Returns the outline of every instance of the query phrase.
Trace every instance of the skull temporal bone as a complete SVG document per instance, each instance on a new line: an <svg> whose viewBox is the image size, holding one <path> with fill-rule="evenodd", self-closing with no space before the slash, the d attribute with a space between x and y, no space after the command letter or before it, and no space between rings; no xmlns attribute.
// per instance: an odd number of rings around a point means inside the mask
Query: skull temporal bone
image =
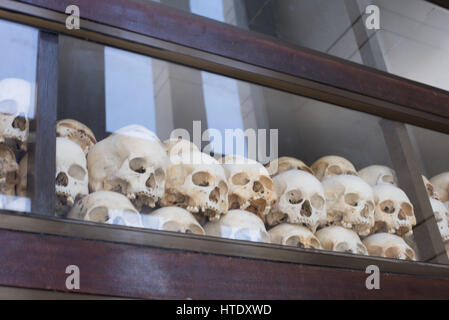
<svg viewBox="0 0 449 320"><path fill-rule="evenodd" d="M389 184L380 184L373 188L376 205L375 212L375 224L373 230L375 232L395 233L400 236L403 236L412 231L412 227L416 225L416 220L413 206L405 193L401 189Z"/></svg>
<svg viewBox="0 0 449 320"><path fill-rule="evenodd" d="M167 178L164 197L162 201L162 206L177 206L185 209L190 212L201 222L206 222L207 219L212 220L218 219L221 215L226 213L228 209L228 187L224 170L218 161L206 154L199 152L177 154L170 157L170 165L167 171Z"/></svg>
<svg viewBox="0 0 449 320"><path fill-rule="evenodd" d="M282 223L305 225L314 233L318 226L325 223L326 219L326 206L323 187L319 181L312 175L304 171L294 170L290 170L280 174L273 179L275 187L275 191L279 197L278 201L268 215L267 220L268 224L272 226Z"/></svg>
<svg viewBox="0 0 449 320"><path fill-rule="evenodd" d="M119 192L127 196L140 211L144 206L153 208L161 199L164 193L166 170L168 159L162 144L155 134L141 126L133 125L121 129L93 146L88 155L89 178L89 185L92 191L106 190Z"/></svg>
<svg viewBox="0 0 449 320"><path fill-rule="evenodd" d="M374 225L374 197L372 188L362 179L358 177L350 175L341 175L328 178L323 181L323 187L325 191L327 210L327 222L332 225L341 225L348 229L352 229L360 235L367 236Z"/></svg>
<svg viewBox="0 0 449 320"><path fill-rule="evenodd" d="M273 182L266 168L256 161L237 156L227 156L221 159L222 164L228 179L229 191L228 195L229 203L229 209L240 209L252 212L261 218L265 223L267 214L268 214L276 200L276 194L274 190Z"/></svg>
<svg viewBox="0 0 449 320"><path fill-rule="evenodd" d="M13 141L15 146L18 146L20 150L25 151L27 147L26 145L29 134L29 125L28 114L31 104L31 86L29 82L21 79L11 78L0 80L0 142L5 142Z"/></svg>

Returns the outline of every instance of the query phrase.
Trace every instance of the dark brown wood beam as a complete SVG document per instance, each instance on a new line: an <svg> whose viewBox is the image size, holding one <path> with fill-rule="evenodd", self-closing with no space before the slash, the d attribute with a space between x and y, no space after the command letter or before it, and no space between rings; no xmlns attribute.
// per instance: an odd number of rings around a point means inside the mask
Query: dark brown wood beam
<svg viewBox="0 0 449 320"><path fill-rule="evenodd" d="M64 287L68 276L65 272L67 265L78 265L80 272L80 289L77 293L122 297L170 299L360 299L449 299L449 281L432 278L391 274L381 274L380 290L367 290L365 284L368 275L361 271L318 267L287 263L283 263L160 249L138 246L117 244L19 232L0 230L0 286L51 290L61 292L71 292Z"/></svg>

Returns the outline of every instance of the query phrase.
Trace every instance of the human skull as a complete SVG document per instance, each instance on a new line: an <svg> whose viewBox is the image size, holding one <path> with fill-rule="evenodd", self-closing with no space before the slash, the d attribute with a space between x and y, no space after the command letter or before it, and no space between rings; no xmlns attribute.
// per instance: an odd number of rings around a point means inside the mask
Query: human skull
<svg viewBox="0 0 449 320"><path fill-rule="evenodd" d="M331 226L321 229L315 233L316 236L320 242L324 250L339 252L344 252L348 253L364 255L368 255L368 252L365 246L361 241L358 235L354 231L344 228L340 226Z"/></svg>
<svg viewBox="0 0 449 320"><path fill-rule="evenodd" d="M267 220L268 224L272 226L283 223L298 224L307 226L313 233L318 226L326 222L326 206L324 192L322 185L313 175L304 171L294 170L289 170L278 175L273 179L276 192L279 200L268 215Z"/></svg>
<svg viewBox="0 0 449 320"><path fill-rule="evenodd" d="M258 242L270 243L270 237L266 230L263 222L259 217L250 212L241 210L230 210L227 214L223 216L218 220L207 223L204 228L207 235L238 240Z"/></svg>
<svg viewBox="0 0 449 320"><path fill-rule="evenodd" d="M87 195L88 193L88 173L86 165L86 159L83 150L75 143L65 138L57 138L56 143L56 187L56 211L58 215L65 215L73 205L75 201Z"/></svg>
<svg viewBox="0 0 449 320"><path fill-rule="evenodd" d="M374 197L372 188L362 179L358 177L350 175L341 175L330 177L322 182L326 198L327 214L327 222L332 225L340 225L348 229L352 229L362 236L368 235L374 225L374 207L375 209Z"/></svg>
<svg viewBox="0 0 449 320"><path fill-rule="evenodd" d="M428 196L434 199L439 200L438 194L435 191L435 189L431 182L423 175L422 177L424 185L425 185Z"/></svg>
<svg viewBox="0 0 449 320"><path fill-rule="evenodd" d="M239 209L252 212L261 218L265 223L267 214L268 214L276 200L276 194L274 190L273 182L266 168L256 161L236 156L225 156L221 161L228 180L229 191L228 195L229 205L229 209Z"/></svg>
<svg viewBox="0 0 449 320"><path fill-rule="evenodd" d="M28 115L31 104L31 86L29 82L21 79L12 78L8 78L0 81L0 142L9 144L20 150L25 151L27 147L27 142L29 134L29 124Z"/></svg>
<svg viewBox="0 0 449 320"><path fill-rule="evenodd" d="M438 175L430 179L430 182L434 187L439 200L443 202L445 202L449 201L449 172L445 172Z"/></svg>
<svg viewBox="0 0 449 320"><path fill-rule="evenodd" d="M65 119L57 122L56 127L57 136L66 138L78 144L82 149L86 156L89 150L97 143L95 136L91 130L85 125L75 120L69 119Z"/></svg>
<svg viewBox="0 0 449 320"><path fill-rule="evenodd" d="M271 177L273 177L286 171L293 170L300 170L313 174L313 172L311 168L307 166L304 162L295 158L289 157L281 157L269 163L266 167Z"/></svg>
<svg viewBox="0 0 449 320"><path fill-rule="evenodd" d="M163 230L167 231L201 235L205 235L205 231L201 226L196 220L191 213L186 210L182 208L176 207L165 207L154 211L150 214L142 214L142 220L144 227L150 229Z"/></svg>
<svg viewBox="0 0 449 320"><path fill-rule="evenodd" d="M154 208L158 202L162 199L164 192L168 159L166 152L160 141L154 133L141 126L136 125L132 125L121 129L94 145L87 156L89 172L89 185L92 191L106 190L118 192L127 196L139 211L146 206L147 207Z"/></svg>
<svg viewBox="0 0 449 320"><path fill-rule="evenodd" d="M353 164L349 161L342 157L338 156L325 156L316 161L312 166L312 170L317 178L321 181L329 177L340 175L351 175L358 176L357 172Z"/></svg>
<svg viewBox="0 0 449 320"><path fill-rule="evenodd" d="M321 249L321 245L319 241L310 230L302 226L290 224L282 224L273 228L268 232L270 236L272 243L309 249Z"/></svg>
<svg viewBox="0 0 449 320"><path fill-rule="evenodd" d="M449 210L441 201L431 198L429 198L431 203L432 209L433 211L444 243L449 243Z"/></svg>
<svg viewBox="0 0 449 320"><path fill-rule="evenodd" d="M389 184L381 184L374 187L374 197L376 205L375 212L375 224L373 230L375 232L395 233L400 236L403 236L412 231L412 227L416 225L416 220L413 206L405 193L399 188Z"/></svg>
<svg viewBox="0 0 449 320"><path fill-rule="evenodd" d="M9 146L0 143L0 194L5 195L15 195L15 186L17 182L17 178L19 167L16 161L16 157L14 153Z"/></svg>
<svg viewBox="0 0 449 320"><path fill-rule="evenodd" d="M198 221L204 222L217 219L228 211L228 187L224 170L218 161L206 154L199 152L193 152L191 153L183 153L179 155L173 155L169 158L171 163L167 171L167 178L164 197L162 201L162 206L175 206L184 208L193 214Z"/></svg>
<svg viewBox="0 0 449 320"><path fill-rule="evenodd" d="M397 186L397 178L396 174L394 170L386 166L376 165L366 167L358 172L359 177L361 178L371 186L373 187L378 184L383 183L388 183Z"/></svg>
<svg viewBox="0 0 449 320"><path fill-rule="evenodd" d="M368 251L370 256L376 256L386 258L399 259L403 260L416 261L416 255L413 249L399 236L387 233L378 233L370 236L363 240L363 242L366 247Z"/></svg>
<svg viewBox="0 0 449 320"><path fill-rule="evenodd" d="M183 153L200 152L200 151L196 145L189 141L184 139L169 139L165 141L164 140L164 145L167 151L167 153L169 157L173 155L173 156L180 155Z"/></svg>
<svg viewBox="0 0 449 320"><path fill-rule="evenodd" d="M108 191L99 191L90 194L82 199L78 200L67 216L70 219L75 219L93 222L142 228L143 226L140 215L129 200L123 195L119 193Z"/></svg>

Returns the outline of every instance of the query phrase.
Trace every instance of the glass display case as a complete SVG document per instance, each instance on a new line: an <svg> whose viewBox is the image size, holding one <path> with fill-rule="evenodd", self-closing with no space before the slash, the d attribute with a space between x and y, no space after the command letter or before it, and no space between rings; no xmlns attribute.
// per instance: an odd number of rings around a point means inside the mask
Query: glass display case
<svg viewBox="0 0 449 320"><path fill-rule="evenodd" d="M67 16L57 7L43 1L0 2L0 40L7 45L0 55L0 186L1 198L0 229L50 236L57 252L67 250L69 258L85 260L67 248L69 242L91 254L89 241L105 242L103 250L125 257L110 267L116 272L130 262L135 269L146 259L135 251L142 247L163 265L172 259L191 266L189 254L216 259L220 257L247 258L274 268L291 264L324 268L348 278L355 269L362 278L367 266L378 266L383 273L420 278L416 286L429 286L439 279L441 288L448 288L449 177L444 145L449 131L448 93L342 60L298 48L216 22L198 20L217 37L235 34L247 39L267 61L263 66L258 58L249 64L244 52L229 45L221 53L201 50L201 40L193 39L189 47L171 33L154 38L144 26L108 22L93 18L99 2L90 7L80 30L67 30L63 24ZM248 13L250 1L219 1L223 6L202 6L191 0L187 10L226 23L229 16L238 21L229 4L245 4ZM114 5L169 14L163 19L202 19L150 1L136 1L128 5L115 0ZM170 297L172 293L117 292L115 288L94 290L83 293L115 294L132 297ZM303 67L297 68L296 60L286 61L276 69L269 67L280 61L276 53L289 55L304 54ZM314 67L321 58L324 63L321 70ZM104 19L112 19L113 13L103 12ZM327 83L318 80L326 78L323 72L330 74ZM282 8L269 11L279 15ZM275 6L275 1L267 1L267 6ZM367 75L366 83L358 83ZM436 112L438 102L444 103ZM413 100L407 96L413 90ZM300 2L307 7L311 2Z"/></svg>

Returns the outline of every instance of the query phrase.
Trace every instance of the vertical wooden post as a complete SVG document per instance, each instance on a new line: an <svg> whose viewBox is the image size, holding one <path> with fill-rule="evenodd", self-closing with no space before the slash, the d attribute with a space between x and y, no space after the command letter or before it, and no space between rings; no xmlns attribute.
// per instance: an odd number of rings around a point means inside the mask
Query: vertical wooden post
<svg viewBox="0 0 449 320"><path fill-rule="evenodd" d="M381 120L381 125L390 156L398 176L399 185L407 194L414 206L417 223L414 229L414 238L418 247L421 260L448 264L449 262L439 230L422 178L422 173L413 148L411 140L404 124L389 120Z"/></svg>
<svg viewBox="0 0 449 320"><path fill-rule="evenodd" d="M37 105L35 118L31 123L31 129L34 140L30 145L29 155L28 186L32 201L31 208L33 213L50 216L54 215L55 193L56 141L56 131L55 127L56 123L58 86L58 35L43 31L39 31L39 38L37 68Z"/></svg>

